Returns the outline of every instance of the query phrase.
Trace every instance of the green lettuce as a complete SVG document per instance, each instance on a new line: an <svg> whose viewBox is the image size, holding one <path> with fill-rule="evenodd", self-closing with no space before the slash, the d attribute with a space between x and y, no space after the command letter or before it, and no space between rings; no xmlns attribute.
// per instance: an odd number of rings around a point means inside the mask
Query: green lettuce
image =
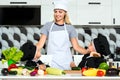
<svg viewBox="0 0 120 80"><path fill-rule="evenodd" d="M2 50L2 54L4 55L6 60L12 60L16 62L20 61L20 60L23 56L23 52L17 48L15 47L11 47L5 50Z"/></svg>

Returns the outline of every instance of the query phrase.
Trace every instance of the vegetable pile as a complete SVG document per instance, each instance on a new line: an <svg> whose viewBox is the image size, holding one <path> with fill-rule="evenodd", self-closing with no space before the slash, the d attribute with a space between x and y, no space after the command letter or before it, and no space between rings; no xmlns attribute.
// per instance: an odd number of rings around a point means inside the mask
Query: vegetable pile
<svg viewBox="0 0 120 80"><path fill-rule="evenodd" d="M100 64L98 68L85 68L83 67L81 71L82 75L85 76L100 76L98 77L107 76L119 76L119 72L120 70L114 67L115 66L109 67L109 65L107 63L103 62L101 63Z"/></svg>

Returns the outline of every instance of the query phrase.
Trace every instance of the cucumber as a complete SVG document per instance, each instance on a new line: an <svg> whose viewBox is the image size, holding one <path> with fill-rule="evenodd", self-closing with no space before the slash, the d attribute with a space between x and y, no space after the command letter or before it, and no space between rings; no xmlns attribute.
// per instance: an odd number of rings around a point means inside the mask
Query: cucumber
<svg viewBox="0 0 120 80"><path fill-rule="evenodd" d="M23 67L29 70L32 70L36 67L30 67L27 66Z"/></svg>
<svg viewBox="0 0 120 80"><path fill-rule="evenodd" d="M17 71L17 75L21 75L22 74L22 70L24 69L17 68L13 68L9 71Z"/></svg>
<svg viewBox="0 0 120 80"><path fill-rule="evenodd" d="M9 75L17 75L17 71L9 71Z"/></svg>
<svg viewBox="0 0 120 80"><path fill-rule="evenodd" d="M81 70L81 68L79 67L72 67L72 70Z"/></svg>
<svg viewBox="0 0 120 80"><path fill-rule="evenodd" d="M57 68L53 68L50 67L46 68L46 70L47 74L54 75L61 75L65 74L64 70L62 70Z"/></svg>

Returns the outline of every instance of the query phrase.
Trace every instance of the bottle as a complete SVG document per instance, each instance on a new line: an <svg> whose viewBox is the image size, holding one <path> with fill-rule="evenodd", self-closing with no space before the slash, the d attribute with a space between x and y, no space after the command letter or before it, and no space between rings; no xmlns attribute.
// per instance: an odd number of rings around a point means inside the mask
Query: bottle
<svg viewBox="0 0 120 80"><path fill-rule="evenodd" d="M112 68L113 64L113 59L111 58L108 60L109 64L109 68Z"/></svg>

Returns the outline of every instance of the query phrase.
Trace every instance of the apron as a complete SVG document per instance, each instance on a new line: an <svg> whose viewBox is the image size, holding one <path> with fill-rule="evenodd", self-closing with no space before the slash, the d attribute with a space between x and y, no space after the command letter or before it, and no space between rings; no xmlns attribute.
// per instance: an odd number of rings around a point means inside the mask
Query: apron
<svg viewBox="0 0 120 80"><path fill-rule="evenodd" d="M68 33L66 27L65 23L64 25L64 29L66 30L56 31L52 31L52 29L54 25L54 22L51 26L49 33L48 41L47 54L52 56L52 59L49 65L54 68L58 68L64 70L71 70L70 64L73 60L72 59L72 55L70 49L70 44L71 46L69 39Z"/></svg>

